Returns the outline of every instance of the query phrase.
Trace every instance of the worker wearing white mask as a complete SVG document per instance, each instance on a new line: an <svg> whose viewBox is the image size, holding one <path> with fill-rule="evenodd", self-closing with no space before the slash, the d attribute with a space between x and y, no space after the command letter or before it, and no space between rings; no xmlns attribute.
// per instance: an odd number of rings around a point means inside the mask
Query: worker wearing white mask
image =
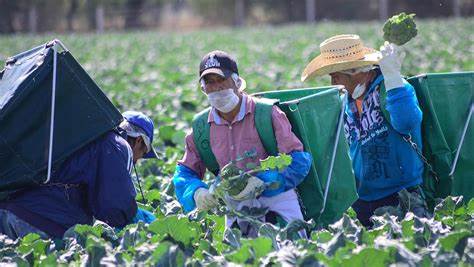
<svg viewBox="0 0 474 267"><path fill-rule="evenodd" d="M208 210L219 204L208 188L207 184L202 181L206 168L218 176L223 167L233 161L239 169L246 170L249 163L259 164L259 160L264 159L269 156L260 139L255 124L255 114L257 99L243 92L246 87L246 81L239 76L237 64L233 58L225 52L216 50L211 52L204 56L200 64L199 73L199 80L202 90L207 96L211 108L197 115L202 117L202 128L195 126L196 118L193 122L193 132L186 136L186 148L184 157L178 163L173 180L177 197L186 213L196 208L200 210ZM268 207L269 213L261 220L273 223L272 218L279 216L287 222L303 218L295 189L304 179L309 171L311 164L311 155L303 150L303 145L291 130L291 126L285 114L277 106L273 106L271 112L271 118L279 153L289 154L293 159L291 165L282 171L274 170L261 171L250 178L244 189L237 194L231 195L235 205L239 207L248 206ZM233 226L236 222L245 236L253 236L249 227L244 227L245 223L237 222L236 218L227 218L227 227ZM214 158L217 168L213 170L207 160L211 153ZM263 185L268 183L278 183L277 189L273 187L264 189ZM207 154L200 150L204 144L209 149ZM208 130L206 139L198 139L206 134L206 125ZM253 155L247 157L242 155Z"/></svg>

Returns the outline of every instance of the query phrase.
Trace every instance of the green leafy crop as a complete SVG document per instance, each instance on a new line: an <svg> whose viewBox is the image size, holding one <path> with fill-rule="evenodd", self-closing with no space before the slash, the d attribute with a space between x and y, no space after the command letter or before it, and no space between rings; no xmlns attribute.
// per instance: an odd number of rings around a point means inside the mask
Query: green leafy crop
<svg viewBox="0 0 474 267"><path fill-rule="evenodd" d="M290 165L292 160L291 156L284 154L280 154L277 156L270 156L263 160L260 160L260 166L253 164L247 164L247 170L243 170L237 167L236 162L231 162L223 167L220 173L220 178L216 179L211 188L211 192L218 198L225 202L226 196L234 196L240 193L247 185L249 179L255 174L262 171L273 169L281 170ZM279 184L271 183L272 184L264 185L270 188L278 188ZM247 157L241 157L241 161Z"/></svg>
<svg viewBox="0 0 474 267"><path fill-rule="evenodd" d="M371 217L376 225L371 229L366 229L354 218L346 214L338 221L323 229L315 228L314 222L294 221L284 227L280 227L250 218L251 223L258 227L258 237L254 239L244 238L238 229L225 229L224 217L211 214L202 214L194 218L184 216L180 213L165 215L157 210L157 220L149 225L141 223L130 225L115 234L107 233L112 229L104 223L97 222L92 226L80 225L70 228L61 240L42 239L36 234L30 234L21 239L12 240L0 234L0 264L27 266L80 266L116 265L123 266L135 265L172 266L220 266L237 264L247 266L354 266L358 267L375 266L470 266L474 265L474 199L464 204L461 197L448 197L437 204L433 218L421 218L406 210L404 205L399 206L400 210L396 216L386 213ZM296 234L303 229L308 233L308 239L302 239ZM258 215L262 212L257 209L250 209L245 213Z"/></svg>
<svg viewBox="0 0 474 267"><path fill-rule="evenodd" d="M397 45L403 45L409 41L417 35L417 30L416 25L414 19L415 14L410 14L408 15L403 12L398 15L392 17L388 19L385 23L383 27L383 31L384 35L383 36L384 40Z"/></svg>
<svg viewBox="0 0 474 267"><path fill-rule="evenodd" d="M227 192L231 195L236 195L244 189L250 176L250 175L244 173L238 168L234 162L230 162L222 168L220 176L221 179L219 185L221 189L225 192Z"/></svg>
<svg viewBox="0 0 474 267"><path fill-rule="evenodd" d="M240 170L236 165L234 162L230 162L221 169L220 175L223 180L227 179L233 176L239 175L240 174Z"/></svg>
<svg viewBox="0 0 474 267"><path fill-rule="evenodd" d="M421 218L410 212L417 203L407 198L397 211L386 211L374 217L378 225L372 229L362 227L351 209L338 221L324 228L317 228L305 223L309 239L295 238L295 223L284 227L260 222L257 240L246 239L238 229L225 230L225 218L219 214L205 213L185 214L175 196L172 178L177 162L182 156L185 143L183 134L189 128L193 116L207 105L204 94L196 88L197 64L201 56L217 47L233 53L240 63L241 73L249 85L246 91L250 93L287 88L301 88L305 85L298 82L303 64L319 53L317 42L339 32L357 32L369 47L380 45L377 35L381 28L379 22L359 22L341 23L321 22L318 27L303 24L284 26L202 30L182 33L159 31L129 32L112 32L104 34L46 35L0 35L0 70L6 58L57 37L62 40L103 91L120 110L140 110L150 115L160 128L156 130L154 143L163 155L159 160L143 161L137 169L143 178L143 191L148 204L138 204L156 215L157 221L148 225L141 223L130 225L121 230L97 222L92 226L74 226L59 240L37 238L35 234L13 240L0 233L0 266L99 266L245 266L474 266L474 201L450 196L437 204L432 218ZM404 61L408 76L429 72L445 72L474 69L472 54L472 40L465 37L473 34L474 22L473 18L443 19L437 18L417 21L417 27L421 29ZM316 86L330 84L329 76L318 80ZM257 216L263 212L257 209L250 209L244 213ZM325 156L324 151L316 151L314 156Z"/></svg>

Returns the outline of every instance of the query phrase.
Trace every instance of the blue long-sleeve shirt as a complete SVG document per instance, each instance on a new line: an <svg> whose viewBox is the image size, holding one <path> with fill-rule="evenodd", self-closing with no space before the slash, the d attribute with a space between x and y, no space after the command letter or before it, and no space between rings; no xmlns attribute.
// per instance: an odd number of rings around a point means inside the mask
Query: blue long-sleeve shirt
<svg viewBox="0 0 474 267"><path fill-rule="evenodd" d="M137 211L137 205L135 199L136 193L130 174L132 163L132 151L126 140L115 132L111 131L76 152L66 160L52 176L50 183L23 190L17 194L4 205L14 207L13 212L24 209L30 214L38 215L38 219L28 217L29 223L41 230L47 228L41 218L47 219L62 227L61 232L76 224L91 224L94 217L114 227L122 227L131 222ZM68 184L70 188L66 189L61 184ZM46 232L52 236L56 234Z"/></svg>
<svg viewBox="0 0 474 267"><path fill-rule="evenodd" d="M358 192L360 199L367 201L377 200L397 192L402 189L418 185L422 182L423 163L411 146L403 140L400 134L410 134L417 145L421 148L421 129L422 113L419 107L414 88L406 82L404 87L397 88L387 91L386 108L390 115L390 124L383 116L380 103L380 86L383 81L383 75L378 71L378 75L368 86L368 90L363 100L362 113L359 117L355 101L350 97L345 110L345 132L350 148L350 154L358 188Z"/></svg>
<svg viewBox="0 0 474 267"><path fill-rule="evenodd" d="M173 182L175 186L175 190L178 201L181 203L185 212L191 212L196 206L194 199L194 194L197 189L202 188L208 188L208 186L201 180L196 172L182 164L178 164L173 178ZM294 188L302 182L308 173L312 163L312 157L310 153L302 151L295 151L289 154L292 158L292 163L280 173L285 182L281 186L285 188L281 191L286 191ZM264 190L263 194L265 194Z"/></svg>

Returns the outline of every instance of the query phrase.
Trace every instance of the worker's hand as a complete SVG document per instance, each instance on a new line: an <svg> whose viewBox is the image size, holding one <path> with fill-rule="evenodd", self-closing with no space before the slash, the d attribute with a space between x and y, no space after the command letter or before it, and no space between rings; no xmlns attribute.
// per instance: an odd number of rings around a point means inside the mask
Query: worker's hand
<svg viewBox="0 0 474 267"><path fill-rule="evenodd" d="M404 86L403 80L401 74L401 63L402 61L398 54L398 46L391 43L385 42L383 46L380 47L380 51L382 55L382 57L379 62L379 65L384 78L385 87L387 91L391 89L402 87Z"/></svg>
<svg viewBox="0 0 474 267"><path fill-rule="evenodd" d="M254 176L252 176L248 179L247 184L243 190L236 195L231 195L231 196L234 200L241 201L255 198L261 194L265 188L265 186L264 182L260 179Z"/></svg>
<svg viewBox="0 0 474 267"><path fill-rule="evenodd" d="M204 211L208 210L218 205L218 201L210 194L208 189L204 188L200 188L195 191L194 195L194 199L197 207L197 209Z"/></svg>
<svg viewBox="0 0 474 267"><path fill-rule="evenodd" d="M279 194L285 191L285 178L276 170L268 170L259 173L255 175L263 181L268 185L266 190L264 191L263 191L262 195L266 197L271 197Z"/></svg>

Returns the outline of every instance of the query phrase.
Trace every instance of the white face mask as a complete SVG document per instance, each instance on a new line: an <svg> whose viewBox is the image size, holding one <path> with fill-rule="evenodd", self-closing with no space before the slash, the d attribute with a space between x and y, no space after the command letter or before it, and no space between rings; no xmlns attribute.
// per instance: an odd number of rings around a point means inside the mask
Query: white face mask
<svg viewBox="0 0 474 267"><path fill-rule="evenodd" d="M361 96L362 96L366 89L366 84L364 83L362 84L358 84L355 88L351 95L353 99L357 99Z"/></svg>
<svg viewBox="0 0 474 267"><path fill-rule="evenodd" d="M207 95L210 105L215 108L224 113L227 113L231 111L238 105L239 101L239 97L235 94L233 89L229 88L231 89L227 89L215 92L210 93Z"/></svg>

